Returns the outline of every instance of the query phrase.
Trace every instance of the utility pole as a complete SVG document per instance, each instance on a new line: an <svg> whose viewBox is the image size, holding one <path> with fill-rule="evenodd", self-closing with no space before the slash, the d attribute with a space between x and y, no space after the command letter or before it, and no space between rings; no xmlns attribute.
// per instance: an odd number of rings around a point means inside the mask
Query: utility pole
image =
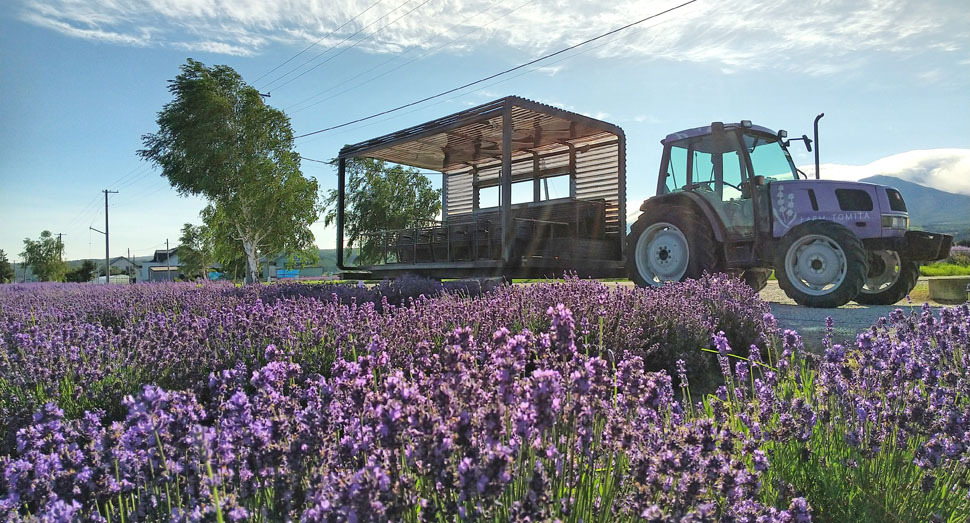
<svg viewBox="0 0 970 523"><path fill-rule="evenodd" d="M133 261L132 263L130 252L130 248L127 249L128 274L129 278L128 282L131 283L131 276Z"/></svg>
<svg viewBox="0 0 970 523"><path fill-rule="evenodd" d="M172 281L171 275L170 270L171 272L171 254L169 248L169 241L170 240L166 239L166 275L168 281Z"/></svg>
<svg viewBox="0 0 970 523"><path fill-rule="evenodd" d="M102 191L105 196L105 230L103 233L105 236L105 269L106 285L110 283L109 239L109 228L108 205L108 194L117 194L119 191L111 191L106 189ZM101 232L96 230L91 228L97 232Z"/></svg>
<svg viewBox="0 0 970 523"><path fill-rule="evenodd" d="M106 233L103 231L101 231L90 226L89 225L89 230L91 230L95 232L97 232L106 236L107 237ZM108 276L106 273L106 283L108 280ZM107 262L106 261L106 271L108 268Z"/></svg>
<svg viewBox="0 0 970 523"><path fill-rule="evenodd" d="M106 243L105 260L106 264L105 268L106 272L106 285L110 283L109 239L108 194L117 194L119 191L110 191L106 189L103 190L105 197L105 239Z"/></svg>
<svg viewBox="0 0 970 523"><path fill-rule="evenodd" d="M66 234L64 233L57 233L58 241L58 247L59 261L63 261L63 251L62 236Z"/></svg>

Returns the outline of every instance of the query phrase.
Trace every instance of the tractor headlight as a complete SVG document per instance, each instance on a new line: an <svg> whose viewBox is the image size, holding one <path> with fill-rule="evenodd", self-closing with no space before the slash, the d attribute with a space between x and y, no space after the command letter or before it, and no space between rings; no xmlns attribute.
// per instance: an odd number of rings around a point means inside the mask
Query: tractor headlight
<svg viewBox="0 0 970 523"><path fill-rule="evenodd" d="M909 218L905 216L883 215L881 216L882 223L882 227L886 228L904 230L908 229L909 222Z"/></svg>

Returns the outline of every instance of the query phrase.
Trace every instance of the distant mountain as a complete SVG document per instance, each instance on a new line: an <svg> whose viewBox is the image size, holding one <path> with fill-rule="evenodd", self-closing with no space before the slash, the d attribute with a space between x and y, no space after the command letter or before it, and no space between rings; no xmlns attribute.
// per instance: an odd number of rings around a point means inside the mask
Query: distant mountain
<svg viewBox="0 0 970 523"><path fill-rule="evenodd" d="M861 179L860 181L896 187L902 194L908 210L912 227L939 232L963 234L970 234L970 196L947 192L903 180L895 177L881 175L877 175Z"/></svg>

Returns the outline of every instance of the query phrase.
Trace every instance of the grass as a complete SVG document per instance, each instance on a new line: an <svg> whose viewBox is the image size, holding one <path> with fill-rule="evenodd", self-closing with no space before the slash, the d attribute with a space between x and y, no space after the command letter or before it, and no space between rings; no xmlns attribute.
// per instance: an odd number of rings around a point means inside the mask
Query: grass
<svg viewBox="0 0 970 523"><path fill-rule="evenodd" d="M970 276L970 266L966 266L954 264L941 263L939 264L925 265L920 267L920 272L922 276L934 277L943 276Z"/></svg>
<svg viewBox="0 0 970 523"><path fill-rule="evenodd" d="M926 302L930 302L928 282L923 281L918 283L909 294L909 300L907 303L908 305L910 301L913 304L921 304Z"/></svg>

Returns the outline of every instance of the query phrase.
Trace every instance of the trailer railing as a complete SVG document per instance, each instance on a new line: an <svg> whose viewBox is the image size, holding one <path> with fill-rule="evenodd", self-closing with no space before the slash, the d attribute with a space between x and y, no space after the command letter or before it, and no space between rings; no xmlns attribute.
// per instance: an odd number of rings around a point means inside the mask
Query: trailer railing
<svg viewBox="0 0 970 523"><path fill-rule="evenodd" d="M382 230L363 234L364 243L370 243L380 256L375 265L451 262L463 262L502 259L502 223L491 214L476 216L468 216L444 222L439 221L427 222L407 228ZM513 216L513 257L540 256L555 258L569 258L577 241L585 238L578 223L561 220Z"/></svg>

